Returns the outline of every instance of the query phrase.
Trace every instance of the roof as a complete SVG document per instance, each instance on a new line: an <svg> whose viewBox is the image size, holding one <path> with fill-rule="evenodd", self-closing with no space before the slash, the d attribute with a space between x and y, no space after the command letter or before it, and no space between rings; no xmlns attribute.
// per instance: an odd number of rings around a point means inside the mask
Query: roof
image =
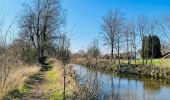
<svg viewBox="0 0 170 100"><path fill-rule="evenodd" d="M162 59L163 59L167 58L170 54L170 52L166 53L162 56L161 60Z"/></svg>

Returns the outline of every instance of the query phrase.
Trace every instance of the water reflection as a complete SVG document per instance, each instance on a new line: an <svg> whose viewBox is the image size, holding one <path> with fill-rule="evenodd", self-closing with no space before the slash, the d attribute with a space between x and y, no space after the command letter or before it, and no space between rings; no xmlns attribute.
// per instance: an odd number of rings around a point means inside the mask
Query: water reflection
<svg viewBox="0 0 170 100"><path fill-rule="evenodd" d="M96 97L95 99L100 100L169 100L170 96L169 94L170 92L170 84L169 80L165 80L159 79L159 80L154 78L140 77L128 75L122 75L106 74L102 72L99 72L94 70L90 70L85 67L78 65L74 65L74 70L76 71L78 83L81 85L87 85L91 87L93 92L95 92L97 96Z"/></svg>

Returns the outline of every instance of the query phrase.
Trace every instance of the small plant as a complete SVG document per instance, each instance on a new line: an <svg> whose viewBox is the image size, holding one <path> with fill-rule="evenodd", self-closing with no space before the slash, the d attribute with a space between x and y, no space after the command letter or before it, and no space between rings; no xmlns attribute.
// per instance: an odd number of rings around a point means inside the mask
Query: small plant
<svg viewBox="0 0 170 100"><path fill-rule="evenodd" d="M8 95L3 98L3 100L10 100L14 98L18 99L23 97L24 95L24 93L22 93L17 89L14 90L10 92L9 93Z"/></svg>

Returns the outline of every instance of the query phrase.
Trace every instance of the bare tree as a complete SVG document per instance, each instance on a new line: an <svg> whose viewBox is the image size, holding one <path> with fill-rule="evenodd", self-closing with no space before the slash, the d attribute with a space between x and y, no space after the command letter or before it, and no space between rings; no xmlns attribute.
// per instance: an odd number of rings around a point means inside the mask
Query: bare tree
<svg viewBox="0 0 170 100"><path fill-rule="evenodd" d="M38 58L40 63L44 63L45 59L45 51L48 47L49 44L53 42L56 38L57 34L59 34L60 30L60 28L64 23L64 18L61 12L60 3L60 1L58 0L32 0L32 4L30 5L26 5L25 7L25 11L23 15L20 20L20 30L21 30L20 34L23 34L27 37L29 37L32 44L36 50L38 55Z"/></svg>
<svg viewBox="0 0 170 100"><path fill-rule="evenodd" d="M15 20L13 20L11 24L8 26L6 30L5 30L4 26L5 28L5 23L3 18L1 19L0 20L0 65L1 63L0 70L0 83L1 81L0 86L1 84L0 88L2 92L6 84L7 79L9 75L13 65L15 64L17 60L17 56L14 57L10 49L9 50L9 45L11 42L12 41L10 35L10 31L13 25Z"/></svg>
<svg viewBox="0 0 170 100"><path fill-rule="evenodd" d="M143 44L141 45L144 46L145 44L144 40L146 33L147 35L148 30L147 29L147 21L148 23L147 18L146 16L140 16L138 17L137 26L140 37L141 40ZM142 56L143 62L144 65L144 58L145 60L144 55L145 55L144 52L144 50L145 52L144 47L142 47L143 49L142 50L142 54L141 54L143 57ZM146 62L147 64L147 59Z"/></svg>
<svg viewBox="0 0 170 100"><path fill-rule="evenodd" d="M130 36L130 28L129 23L126 23L124 32L126 44L126 57L128 60L128 64L130 64L130 58L129 55L130 57L129 50L129 44L130 38L129 40Z"/></svg>
<svg viewBox="0 0 170 100"><path fill-rule="evenodd" d="M103 32L102 32L105 43L105 45L108 45L111 49L111 62L114 57L114 64L115 62L114 48L115 50L117 46L118 55L119 53L119 48L120 44L119 46L120 40L120 31L121 31L120 27L122 23L122 18L121 14L119 10L112 10L108 11L106 15L103 18L103 22L101 26L101 28Z"/></svg>
<svg viewBox="0 0 170 100"><path fill-rule="evenodd" d="M64 83L63 98L65 100L66 100L66 84L67 86L66 80L67 72L66 71L68 62L69 64L70 58L70 49L69 51L70 45L70 38L68 38L66 34L61 34L63 35L60 35L59 39L59 43L61 43L61 44L57 46L59 46L58 49L58 54L59 56L58 57L61 62L62 60L64 72L63 73Z"/></svg>
<svg viewBox="0 0 170 100"><path fill-rule="evenodd" d="M150 31L150 35L153 36L155 32L156 25L156 21L150 21L150 26L149 24L150 28L149 26ZM154 44L153 41L153 37L152 39L151 42L152 40L151 45L151 61L150 65L152 66L153 54L154 56L153 52L154 54L153 48Z"/></svg>
<svg viewBox="0 0 170 100"><path fill-rule="evenodd" d="M170 37L168 35L170 28L170 15L169 15L167 16L166 16L160 19L159 22L159 26L160 26L159 30L163 31L162 37L163 36L166 36L164 37L163 38L164 44L164 46L166 42L167 47L170 43ZM167 48L169 48L168 46Z"/></svg>
<svg viewBox="0 0 170 100"><path fill-rule="evenodd" d="M163 55L167 53L167 51L168 53L170 49L169 42L165 41L167 40L162 40L161 43L161 50Z"/></svg>
<svg viewBox="0 0 170 100"><path fill-rule="evenodd" d="M98 58L100 54L99 43L98 39L94 39L92 42L91 46L89 47L87 52L89 56L92 56L92 58L95 58L95 66L97 66Z"/></svg>
<svg viewBox="0 0 170 100"><path fill-rule="evenodd" d="M137 36L136 35L135 24L133 20L131 21L130 22L130 31L131 43L130 42L131 46L131 49L134 49L132 50L131 51L131 56L134 56L132 55L134 52L135 65L136 63L136 51L137 53L136 48L136 38Z"/></svg>
<svg viewBox="0 0 170 100"><path fill-rule="evenodd" d="M116 37L115 41L116 39L115 44L115 45L117 53L118 63L119 66L120 64L120 50L121 44L122 34L123 36L122 31L123 20L121 17L118 22L118 27L117 25L118 29L118 30L115 37Z"/></svg>

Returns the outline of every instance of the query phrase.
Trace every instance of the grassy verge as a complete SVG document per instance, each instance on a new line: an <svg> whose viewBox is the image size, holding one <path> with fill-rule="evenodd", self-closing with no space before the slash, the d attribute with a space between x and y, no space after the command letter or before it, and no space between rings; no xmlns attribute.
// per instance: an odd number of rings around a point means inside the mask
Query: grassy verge
<svg viewBox="0 0 170 100"><path fill-rule="evenodd" d="M54 92L50 93L49 94L47 97L48 98L51 100L55 99L60 100L64 99L63 98L62 89L62 84L64 83L60 82L62 83L58 82L61 80L59 75L60 74L56 72L58 71L53 68L52 70L47 73L47 77L49 81L49 83L48 83L46 88L48 89L46 90L51 90Z"/></svg>
<svg viewBox="0 0 170 100"><path fill-rule="evenodd" d="M39 75L40 74L37 74L30 76L23 86L21 88L17 88L8 93L9 94L2 99L6 100L17 99L15 100L21 99L28 94L31 90L33 85L39 80L40 80Z"/></svg>
<svg viewBox="0 0 170 100"><path fill-rule="evenodd" d="M63 86L64 88L63 79L63 67L61 63L59 62L49 60L48 63L50 67L51 68L46 71L37 71L36 73L32 74L28 77L22 82L22 86L20 83L20 87L17 87L10 92L3 98L6 100L19 100L23 99L30 100L39 99L56 100L62 100L63 98ZM69 73L70 70L67 69L66 88L66 94L67 98L71 98L71 97L76 89L76 82L71 76ZM38 94L38 98L37 96Z"/></svg>
<svg viewBox="0 0 170 100"><path fill-rule="evenodd" d="M109 72L114 73L112 72L119 74L128 74L144 76L152 77L157 78L170 79L170 60L168 59L153 59L151 64L151 60L147 60L147 64L145 60L144 66L142 63L144 62L141 60L137 60L137 62L135 66L135 61L133 60L131 61L131 65L130 63L129 65L127 60L121 60L121 64L119 65L115 65L119 63L114 64L114 63L108 60L104 59L102 59L98 60L98 62L97 66L93 65L96 63L93 60L89 61L85 59L80 59L75 63L80 64L85 65L85 66L94 68L100 71L106 72L109 73Z"/></svg>
<svg viewBox="0 0 170 100"><path fill-rule="evenodd" d="M37 78L38 73L40 69L39 67L35 66L30 67L26 66L27 67L22 67L22 68L17 70L9 76L8 80L6 84L6 88L7 89L3 90L3 95L2 93L1 99L3 98L5 100L17 99L21 98L28 93L29 93L30 89L31 89L31 85L35 83L35 81Z"/></svg>
<svg viewBox="0 0 170 100"><path fill-rule="evenodd" d="M153 59L151 63L151 59L149 59L148 58L147 63L145 59L144 64L149 65L151 65L157 67L164 67L168 68L169 67L170 69L170 59ZM91 60L83 58L78 58L76 59L75 59L71 62L78 64L88 65L95 64L95 59L89 59ZM111 59L98 59L98 63L108 65L110 62L111 64L110 60ZM137 65L139 65L143 64L143 60L141 59L137 59L136 62ZM126 60L121 60L123 59L120 60L121 64L128 64L128 61ZM131 64L135 64L135 60L131 60ZM118 60L116 60L117 65L118 64Z"/></svg>
<svg viewBox="0 0 170 100"><path fill-rule="evenodd" d="M170 67L170 59L153 59L151 63L151 60L149 60L151 59L147 60L147 65L152 65L158 67ZM142 64L143 62L144 61L140 59L136 61L137 63L138 64ZM135 61L133 60L132 59L132 64L135 64ZM126 60L126 62L127 62L127 61ZM146 64L146 61L145 62Z"/></svg>
<svg viewBox="0 0 170 100"><path fill-rule="evenodd" d="M52 100L63 100L63 85L64 87L63 80L63 66L58 62L56 62L52 64L53 68L52 70L48 71L46 76L48 80L48 84L46 84L46 87L45 87L48 92L49 93L46 93L50 95L47 95L47 99ZM67 90L66 94L67 98L71 97L72 96L74 91L77 89L75 89L76 87L76 83L74 79L73 81L73 78L67 74L67 78L66 81L67 79L66 92Z"/></svg>

